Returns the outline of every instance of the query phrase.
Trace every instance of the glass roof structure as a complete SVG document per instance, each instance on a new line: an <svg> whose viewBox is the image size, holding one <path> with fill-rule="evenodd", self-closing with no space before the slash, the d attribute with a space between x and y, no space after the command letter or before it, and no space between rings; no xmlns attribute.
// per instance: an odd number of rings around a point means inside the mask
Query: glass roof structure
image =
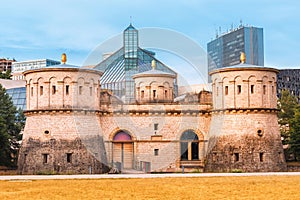
<svg viewBox="0 0 300 200"><path fill-rule="evenodd" d="M139 45L138 30L136 29L131 24L123 31L123 47L118 50L110 56L95 66L95 69L99 70L104 72L101 78L101 88L110 90L115 95L121 98L124 103L135 103L135 90L134 81L132 77L135 74L147 71L152 69L151 64L152 60L156 60L156 69L165 72L173 74L177 77L177 73L161 62L154 57L156 53L140 48ZM177 78L174 81L174 89L173 93L176 97L178 93Z"/></svg>
<svg viewBox="0 0 300 200"><path fill-rule="evenodd" d="M24 87L19 87L17 88L11 88L6 90L6 92L12 99L14 105L15 107L16 105L17 109L25 110L26 108L26 88Z"/></svg>

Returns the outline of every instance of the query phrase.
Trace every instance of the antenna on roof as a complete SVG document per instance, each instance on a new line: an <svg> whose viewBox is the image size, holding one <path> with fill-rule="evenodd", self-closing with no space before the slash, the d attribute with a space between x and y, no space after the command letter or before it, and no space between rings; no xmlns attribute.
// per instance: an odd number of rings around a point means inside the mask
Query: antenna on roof
<svg viewBox="0 0 300 200"><path fill-rule="evenodd" d="M130 25L132 25L132 16L130 16Z"/></svg>
<svg viewBox="0 0 300 200"><path fill-rule="evenodd" d="M243 26L242 19L240 19L240 27L242 27Z"/></svg>

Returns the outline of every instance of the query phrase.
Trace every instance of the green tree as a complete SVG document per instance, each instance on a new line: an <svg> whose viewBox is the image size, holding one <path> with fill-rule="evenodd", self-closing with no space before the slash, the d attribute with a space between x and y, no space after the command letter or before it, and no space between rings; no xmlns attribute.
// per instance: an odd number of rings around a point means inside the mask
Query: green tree
<svg viewBox="0 0 300 200"><path fill-rule="evenodd" d="M4 73L0 73L0 79L10 79L11 77L11 72L12 71L8 70Z"/></svg>
<svg viewBox="0 0 300 200"><path fill-rule="evenodd" d="M18 112L15 106L14 106L10 97L0 83L0 148L0 165L2 166L15 167L17 162L17 156L16 156L19 145L18 142L21 138L20 133L24 126L24 122L25 122L23 113L19 110Z"/></svg>
<svg viewBox="0 0 300 200"><path fill-rule="evenodd" d="M283 138L283 144L289 144L290 136L290 122L294 116L294 112L297 105L298 105L297 100L297 99L293 94L292 96L288 90L282 90L281 92L281 96L279 99L278 103L278 107L280 111L278 113L278 117L279 121L278 122L280 126L280 129L281 135Z"/></svg>
<svg viewBox="0 0 300 200"><path fill-rule="evenodd" d="M290 147L293 154L296 160L299 161L300 159L300 105L299 105L295 108L294 112L294 116L293 117L290 121Z"/></svg>

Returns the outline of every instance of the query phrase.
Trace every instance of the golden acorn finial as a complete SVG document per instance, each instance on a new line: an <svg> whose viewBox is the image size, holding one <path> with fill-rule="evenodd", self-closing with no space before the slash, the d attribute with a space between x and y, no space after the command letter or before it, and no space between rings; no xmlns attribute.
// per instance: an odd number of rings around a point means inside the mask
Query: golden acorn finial
<svg viewBox="0 0 300 200"><path fill-rule="evenodd" d="M246 61L246 56L244 52L241 52L240 59L240 61L243 65Z"/></svg>
<svg viewBox="0 0 300 200"><path fill-rule="evenodd" d="M65 64L67 60L67 57L65 53L63 53L61 59L62 63Z"/></svg>
<svg viewBox="0 0 300 200"><path fill-rule="evenodd" d="M156 68L156 61L154 60L152 60L151 65L152 69L155 70Z"/></svg>

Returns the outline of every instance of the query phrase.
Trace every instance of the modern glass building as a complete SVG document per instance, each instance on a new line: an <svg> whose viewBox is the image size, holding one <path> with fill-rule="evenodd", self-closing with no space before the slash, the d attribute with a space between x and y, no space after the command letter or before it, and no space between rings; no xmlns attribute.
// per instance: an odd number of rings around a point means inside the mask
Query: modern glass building
<svg viewBox="0 0 300 200"><path fill-rule="evenodd" d="M5 88L7 93L12 99L14 105L19 109L25 110L26 108L26 88L25 86L26 82L22 80L14 80L4 79L0 79L0 84Z"/></svg>
<svg viewBox="0 0 300 200"><path fill-rule="evenodd" d="M6 91L8 95L12 98L13 103L17 108L18 109L25 110L26 108L26 87L18 87L20 88L15 88L7 89Z"/></svg>
<svg viewBox="0 0 300 200"><path fill-rule="evenodd" d="M285 89L286 90L287 90L298 99L298 102L300 102L300 69L281 69L277 75L277 94L279 98L281 95L281 91Z"/></svg>
<svg viewBox="0 0 300 200"><path fill-rule="evenodd" d="M218 68L236 65L240 63L240 53L243 52L246 54L246 63L254 65L264 66L264 57L263 34L263 29L255 27L249 26L251 27L246 27L241 25L239 28L234 29L229 32L217 37L213 40L207 44L208 60L208 72Z"/></svg>
<svg viewBox="0 0 300 200"><path fill-rule="evenodd" d="M155 53L141 48L139 46L139 39L138 30L136 29L131 24L123 31L123 47L101 62L95 66L95 68L104 72L103 76L101 78L101 85L102 89L107 89L111 91L115 95L121 98L124 103L134 103L135 99L134 80L132 79L132 75L142 72L147 71L152 69L151 64L152 60L156 60L157 65L156 69L173 74L177 76L177 73L155 58ZM176 77L174 85L175 85L173 94L176 95L178 94L177 83L177 79Z"/></svg>

